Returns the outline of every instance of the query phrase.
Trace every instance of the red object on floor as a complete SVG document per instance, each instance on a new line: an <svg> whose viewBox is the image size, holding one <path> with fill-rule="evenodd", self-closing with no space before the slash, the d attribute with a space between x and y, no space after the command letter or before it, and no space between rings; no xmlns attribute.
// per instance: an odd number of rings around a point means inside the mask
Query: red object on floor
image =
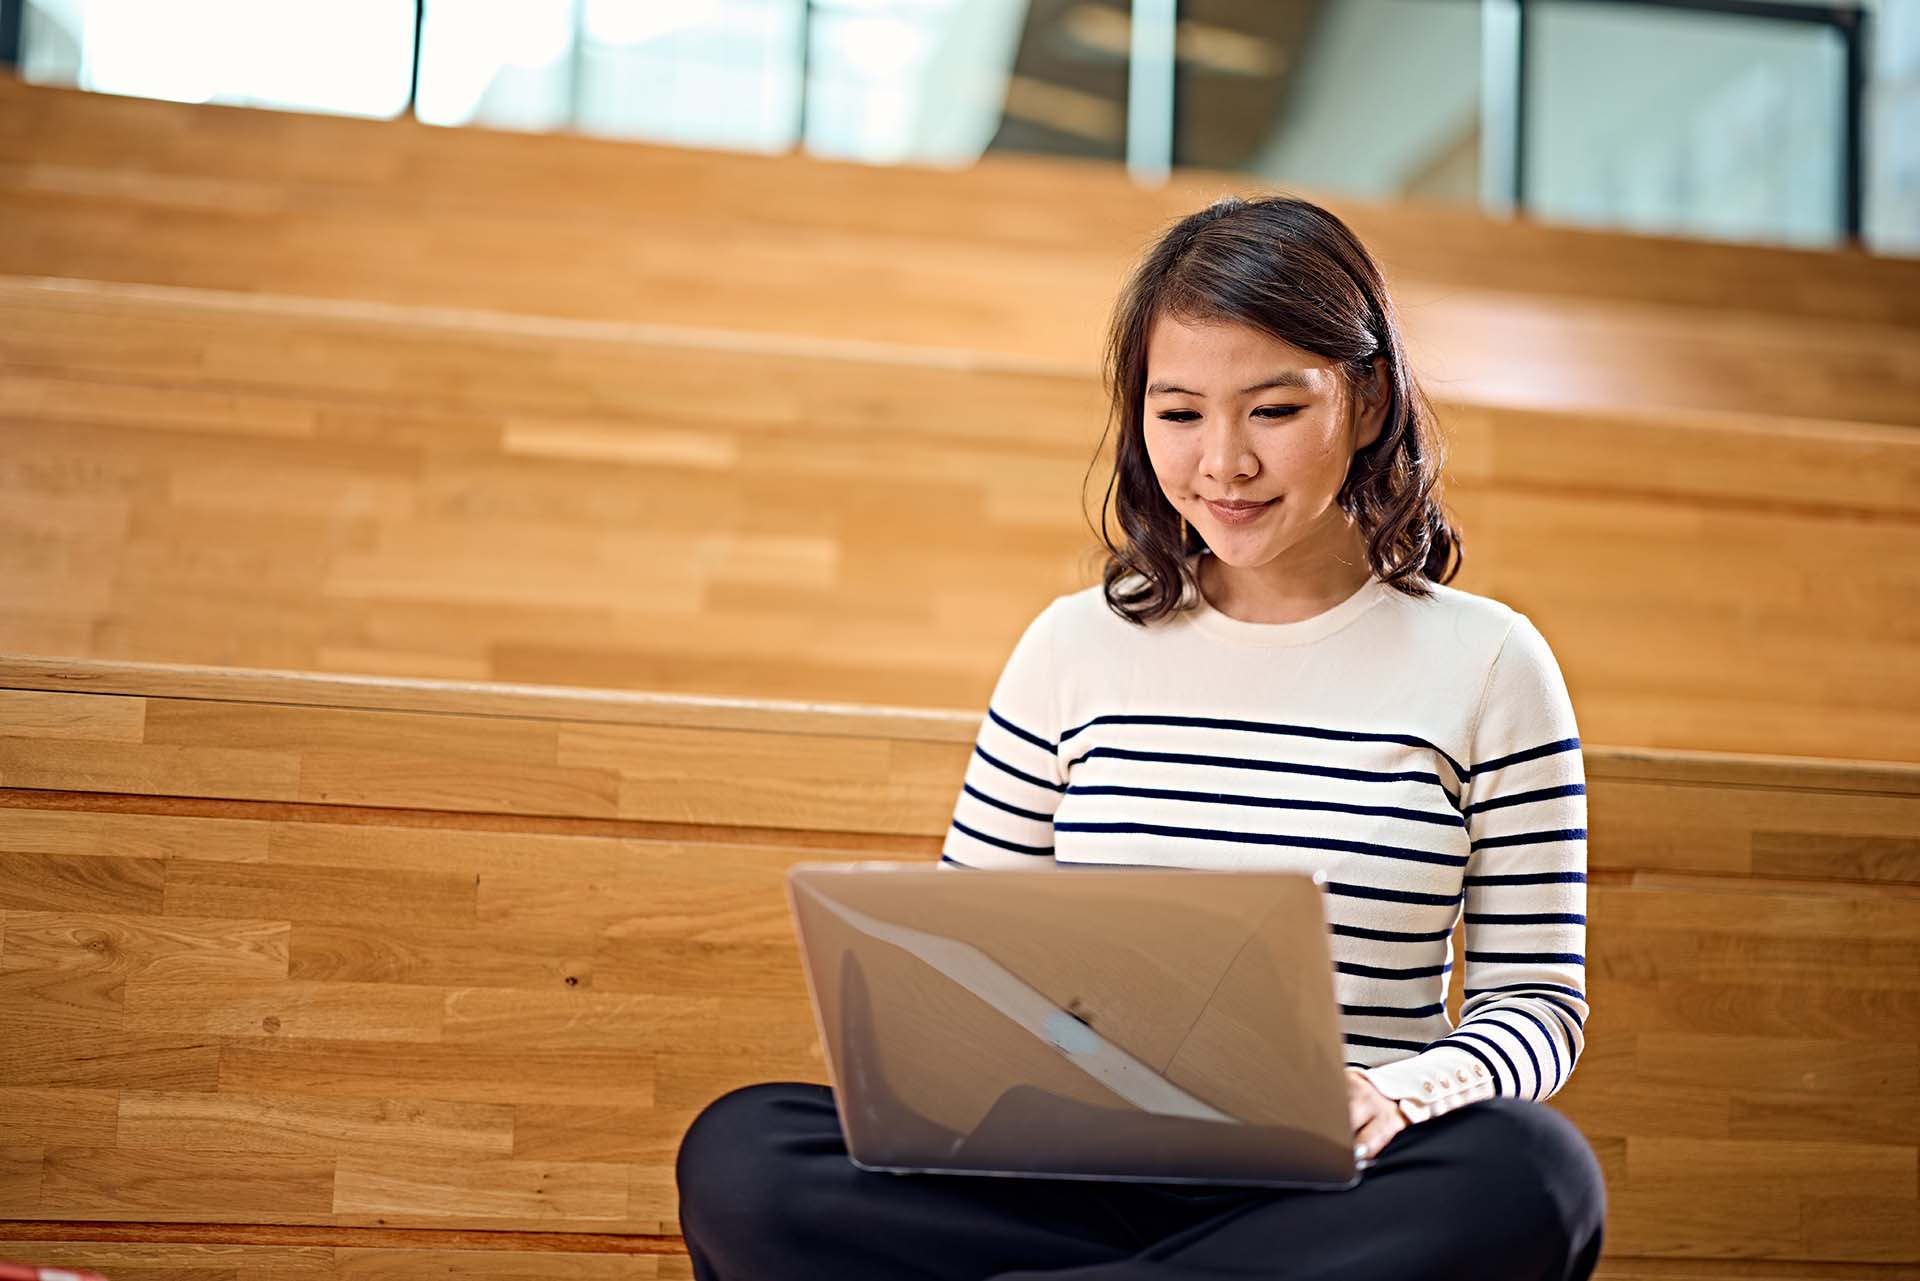
<svg viewBox="0 0 1920 1281"><path fill-rule="evenodd" d="M0 1261L0 1281L107 1281L97 1273L80 1270L20 1264Z"/></svg>

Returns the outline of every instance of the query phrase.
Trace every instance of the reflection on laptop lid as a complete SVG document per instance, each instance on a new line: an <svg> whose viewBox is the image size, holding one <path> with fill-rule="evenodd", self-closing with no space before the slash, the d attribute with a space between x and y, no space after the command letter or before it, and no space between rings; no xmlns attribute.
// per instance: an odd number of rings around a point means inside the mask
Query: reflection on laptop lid
<svg viewBox="0 0 1920 1281"><path fill-rule="evenodd" d="M1298 872L1079 867L1053 874L991 868L946 875L933 863L808 862L789 869L788 894L849 1155L862 1169L1344 1189L1357 1181L1324 899L1317 877Z"/></svg>

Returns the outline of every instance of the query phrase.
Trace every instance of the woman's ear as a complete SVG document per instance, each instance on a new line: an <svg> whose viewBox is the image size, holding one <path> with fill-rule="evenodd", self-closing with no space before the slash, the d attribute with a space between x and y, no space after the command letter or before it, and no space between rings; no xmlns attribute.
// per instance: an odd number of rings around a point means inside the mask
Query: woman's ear
<svg viewBox="0 0 1920 1281"><path fill-rule="evenodd" d="M1384 418L1391 398L1386 356L1376 356L1371 363L1369 378L1357 388L1357 420L1354 444L1355 452L1372 445L1380 438L1384 427Z"/></svg>

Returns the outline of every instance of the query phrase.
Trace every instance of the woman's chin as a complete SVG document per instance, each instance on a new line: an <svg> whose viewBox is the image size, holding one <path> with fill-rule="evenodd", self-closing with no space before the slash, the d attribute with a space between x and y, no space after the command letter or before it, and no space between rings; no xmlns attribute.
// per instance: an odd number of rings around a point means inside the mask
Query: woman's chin
<svg viewBox="0 0 1920 1281"><path fill-rule="evenodd" d="M1270 536L1249 531L1218 530L1208 532L1205 538L1208 549L1216 560L1223 564L1239 569L1255 568L1272 560L1278 549Z"/></svg>

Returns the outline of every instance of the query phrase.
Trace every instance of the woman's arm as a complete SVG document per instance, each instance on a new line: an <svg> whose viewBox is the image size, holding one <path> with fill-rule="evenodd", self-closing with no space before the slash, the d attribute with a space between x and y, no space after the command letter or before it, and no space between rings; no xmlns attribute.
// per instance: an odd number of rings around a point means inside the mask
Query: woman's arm
<svg viewBox="0 0 1920 1281"><path fill-rule="evenodd" d="M1461 797L1471 845L1464 886L1466 951L1462 1019L1454 1031L1407 1059L1365 1070L1375 1085L1413 1117L1497 1094L1544 1100L1564 1086L1584 1046L1588 1007L1585 982L1587 855L1586 790L1578 729L1562 675L1547 643L1530 621L1521 615L1509 630L1492 665L1473 732L1471 773Z"/></svg>
<svg viewBox="0 0 1920 1281"><path fill-rule="evenodd" d="M1053 870L1053 816L1067 785L1060 757L1052 625L1057 599L1028 625L1004 667L983 717L946 836L940 865Z"/></svg>

